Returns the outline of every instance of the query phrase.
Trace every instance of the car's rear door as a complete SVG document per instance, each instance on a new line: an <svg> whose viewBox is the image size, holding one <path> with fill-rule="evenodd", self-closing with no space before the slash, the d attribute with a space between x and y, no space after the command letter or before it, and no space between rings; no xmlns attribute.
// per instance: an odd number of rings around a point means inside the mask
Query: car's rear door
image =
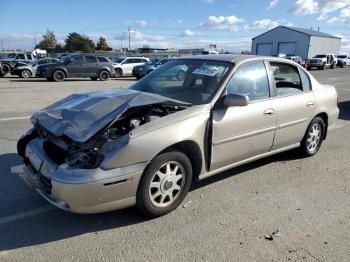
<svg viewBox="0 0 350 262"><path fill-rule="evenodd" d="M250 99L248 106L222 108L213 109L212 135L212 148L211 165L210 169L214 170L252 157L266 153L271 149L273 142L276 125L276 116L274 107L271 105L269 80L264 60L248 61L239 66L226 88L226 94L233 93L246 94Z"/></svg>
<svg viewBox="0 0 350 262"><path fill-rule="evenodd" d="M123 63L123 75L128 75L132 74L132 72L134 60L133 58L130 58L126 59Z"/></svg>
<svg viewBox="0 0 350 262"><path fill-rule="evenodd" d="M93 77L97 76L100 69L100 66L98 62L97 63L97 58L94 56L85 56L84 73L86 76L90 76Z"/></svg>
<svg viewBox="0 0 350 262"><path fill-rule="evenodd" d="M269 70L273 83L274 98L271 100L277 114L277 127L273 146L272 150L278 149L297 144L301 141L312 118L315 109L315 99L311 89L311 82L306 72L297 66L286 62L279 62L269 61Z"/></svg>

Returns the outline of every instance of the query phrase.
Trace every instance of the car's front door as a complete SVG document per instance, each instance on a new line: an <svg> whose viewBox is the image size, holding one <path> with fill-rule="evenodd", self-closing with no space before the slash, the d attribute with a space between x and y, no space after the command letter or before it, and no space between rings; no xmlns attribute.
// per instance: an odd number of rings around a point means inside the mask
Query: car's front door
<svg viewBox="0 0 350 262"><path fill-rule="evenodd" d="M315 108L315 99L311 89L311 82L306 72L302 69L289 63L277 62L270 62L269 67L270 75L273 80L274 99L271 100L271 103L276 110L277 114L277 127L273 146L272 150L283 148L288 146L295 145L301 141L313 116Z"/></svg>
<svg viewBox="0 0 350 262"><path fill-rule="evenodd" d="M134 60L133 58L130 58L126 59L123 63L123 75L128 75L132 74L132 71Z"/></svg>
<svg viewBox="0 0 350 262"><path fill-rule="evenodd" d="M67 73L68 71L68 76L78 76L84 73L83 70L84 70L83 65L84 67L84 60L83 56L79 56L81 55L77 56L72 56L70 60L70 63L66 65Z"/></svg>
<svg viewBox="0 0 350 262"><path fill-rule="evenodd" d="M249 104L246 106L223 108L218 108L213 110L212 137L212 146L211 165L210 169L213 170L268 152L272 147L276 125L276 117L275 110L270 102L270 92L269 81L264 61L259 60L247 62L239 66L226 88L226 94L233 93L246 94L249 98Z"/></svg>

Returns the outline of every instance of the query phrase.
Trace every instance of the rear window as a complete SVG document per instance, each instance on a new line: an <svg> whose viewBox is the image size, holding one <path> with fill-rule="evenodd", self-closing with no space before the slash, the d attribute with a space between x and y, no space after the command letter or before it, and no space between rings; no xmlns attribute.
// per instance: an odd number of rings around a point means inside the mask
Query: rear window
<svg viewBox="0 0 350 262"><path fill-rule="evenodd" d="M96 57L92 56L85 56L85 61L88 63L92 63L97 62L97 61Z"/></svg>
<svg viewBox="0 0 350 262"><path fill-rule="evenodd" d="M98 61L104 63L105 63L109 62L107 58L103 57L97 57Z"/></svg>

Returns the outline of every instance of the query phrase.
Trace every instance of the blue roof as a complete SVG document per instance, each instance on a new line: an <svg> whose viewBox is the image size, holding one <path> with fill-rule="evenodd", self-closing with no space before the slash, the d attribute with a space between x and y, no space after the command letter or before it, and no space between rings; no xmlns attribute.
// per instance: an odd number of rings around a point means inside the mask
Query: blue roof
<svg viewBox="0 0 350 262"><path fill-rule="evenodd" d="M299 28L295 27L285 26L278 26L260 35L253 38L254 39L271 31L277 28L281 27L298 32L310 36L322 37L331 38L341 39L341 38L336 36L325 33L318 31L310 29Z"/></svg>
<svg viewBox="0 0 350 262"><path fill-rule="evenodd" d="M306 34L310 36L324 37L331 38L336 38L341 39L340 37L334 36L329 34L314 30L310 29L298 28L296 27L282 26L288 29L296 31L301 33Z"/></svg>

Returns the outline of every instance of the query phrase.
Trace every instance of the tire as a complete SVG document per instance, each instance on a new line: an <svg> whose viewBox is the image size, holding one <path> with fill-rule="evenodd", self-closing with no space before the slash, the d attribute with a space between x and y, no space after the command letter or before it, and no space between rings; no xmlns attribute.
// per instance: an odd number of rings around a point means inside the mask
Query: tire
<svg viewBox="0 0 350 262"><path fill-rule="evenodd" d="M177 78L178 81L183 81L185 78L185 71L181 70L177 73L176 79Z"/></svg>
<svg viewBox="0 0 350 262"><path fill-rule="evenodd" d="M21 75L22 78L27 79L32 77L32 74L30 70L25 69L23 70L22 70L20 75Z"/></svg>
<svg viewBox="0 0 350 262"><path fill-rule="evenodd" d="M342 63L341 65L341 69L342 68L346 67L346 63Z"/></svg>
<svg viewBox="0 0 350 262"><path fill-rule="evenodd" d="M331 69L335 69L335 64L334 62L331 66Z"/></svg>
<svg viewBox="0 0 350 262"><path fill-rule="evenodd" d="M305 157L309 157L315 155L319 150L322 144L326 130L326 126L322 118L320 117L315 117L311 122L308 127L300 146L300 151L301 155Z"/></svg>
<svg viewBox="0 0 350 262"><path fill-rule="evenodd" d="M307 69L309 72L311 69L311 67L308 66Z"/></svg>
<svg viewBox="0 0 350 262"><path fill-rule="evenodd" d="M99 77L90 77L91 80L96 81L98 78Z"/></svg>
<svg viewBox="0 0 350 262"><path fill-rule="evenodd" d="M190 161L184 153L177 151L172 151L161 154L154 158L144 172L139 182L136 198L136 205L139 211L145 215L152 218L162 216L174 210L182 203L190 188L192 181L192 166Z"/></svg>
<svg viewBox="0 0 350 262"><path fill-rule="evenodd" d="M61 82L64 81L65 77L65 73L61 70L56 70L52 73L52 77L53 81L57 82Z"/></svg>
<svg viewBox="0 0 350 262"><path fill-rule="evenodd" d="M101 70L99 74L99 79L102 81L107 81L109 78L109 72L106 70Z"/></svg>
<svg viewBox="0 0 350 262"><path fill-rule="evenodd" d="M3 72L4 77L6 74L10 73L11 69L11 66L7 64L3 64L2 66Z"/></svg>
<svg viewBox="0 0 350 262"><path fill-rule="evenodd" d="M325 65L324 63L321 67L321 70L325 70Z"/></svg>
<svg viewBox="0 0 350 262"><path fill-rule="evenodd" d="M122 76L123 74L121 69L115 69L115 77L118 78Z"/></svg>

